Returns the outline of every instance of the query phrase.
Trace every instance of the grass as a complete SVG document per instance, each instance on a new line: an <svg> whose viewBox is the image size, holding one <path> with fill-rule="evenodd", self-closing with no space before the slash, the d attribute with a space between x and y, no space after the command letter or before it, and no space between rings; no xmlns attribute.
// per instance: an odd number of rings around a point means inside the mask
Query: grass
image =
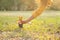
<svg viewBox="0 0 60 40"><path fill-rule="evenodd" d="M23 29L21 31L19 27L18 28L17 20L18 22L18 17L14 16L0 16L0 33L1 31L0 36L1 40L7 40L5 39L9 40L7 39L11 40L15 39L13 40L24 40L22 39L27 40L60 40L60 17L58 16L50 17L52 16L44 17L40 17L31 21L31 23L24 24Z"/></svg>
<svg viewBox="0 0 60 40"><path fill-rule="evenodd" d="M23 28L21 28L23 29L19 28L17 21L18 21L18 16L22 15L25 16L24 19L28 16L28 18L31 14L30 15L31 12L25 12L21 11L23 12L0 12L0 40L60 40L60 18L59 14L60 16L60 11L46 11L42 14L43 15L31 21L31 23L24 24ZM26 13L26 15L24 14ZM21 13L22 13L22 14L21 15ZM28 13L29 13L29 14L28 15ZM45 13L45 14L44 15L44 13ZM57 14L56 15L56 13L57 13Z"/></svg>

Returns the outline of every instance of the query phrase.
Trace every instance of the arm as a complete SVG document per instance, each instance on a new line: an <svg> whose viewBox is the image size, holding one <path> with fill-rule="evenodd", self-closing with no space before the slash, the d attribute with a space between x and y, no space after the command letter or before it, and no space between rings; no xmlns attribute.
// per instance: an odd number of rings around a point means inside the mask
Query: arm
<svg viewBox="0 0 60 40"><path fill-rule="evenodd" d="M51 0L41 0L41 6L40 6L33 12L32 16L27 19L26 22L28 22L40 15L41 15L43 11L44 11L47 6L51 4Z"/></svg>
<svg viewBox="0 0 60 40"><path fill-rule="evenodd" d="M38 16L42 14L42 13L49 4L51 4L51 0L40 0L41 4L33 13L32 16L27 19L21 22L23 23L23 24L28 22L32 20ZM38 0L37 0L37 4L38 2Z"/></svg>

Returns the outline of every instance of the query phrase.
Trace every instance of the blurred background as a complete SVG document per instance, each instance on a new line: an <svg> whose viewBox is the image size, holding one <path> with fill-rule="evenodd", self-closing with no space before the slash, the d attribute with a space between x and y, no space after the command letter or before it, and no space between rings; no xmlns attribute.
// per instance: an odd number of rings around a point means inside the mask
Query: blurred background
<svg viewBox="0 0 60 40"><path fill-rule="evenodd" d="M36 9L37 7L36 2L35 4L34 0L0 0L0 11L30 11ZM53 0L53 3L50 8L47 9L49 9L52 10L50 9L55 10L60 10L60 0Z"/></svg>
<svg viewBox="0 0 60 40"><path fill-rule="evenodd" d="M27 19L28 18L32 15L33 10L34 10L40 5L37 6L36 2L34 1L36 0L0 0L0 40L60 40L60 0L53 0L53 4L49 7L48 6L47 10L44 11L40 16L36 18L31 21L29 22L31 23L24 24L22 29L22 31L18 25L19 16L23 16L23 20Z"/></svg>

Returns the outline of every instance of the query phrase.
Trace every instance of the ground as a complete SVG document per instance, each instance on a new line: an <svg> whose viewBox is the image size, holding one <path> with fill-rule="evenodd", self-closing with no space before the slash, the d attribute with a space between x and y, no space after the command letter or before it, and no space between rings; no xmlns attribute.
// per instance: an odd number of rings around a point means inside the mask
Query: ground
<svg viewBox="0 0 60 40"><path fill-rule="evenodd" d="M28 18L30 15L31 17L32 10L31 12L29 11L25 12L27 11L22 11L18 12L20 11L16 12L17 11L13 12L14 11L10 12L11 11L5 12L0 12L0 40L60 40L60 11L51 11L51 10L43 12L43 14L30 22L26 24L25 23L22 29L20 28L19 27L17 23L18 19L18 16L21 16L19 15L24 16L23 19Z"/></svg>

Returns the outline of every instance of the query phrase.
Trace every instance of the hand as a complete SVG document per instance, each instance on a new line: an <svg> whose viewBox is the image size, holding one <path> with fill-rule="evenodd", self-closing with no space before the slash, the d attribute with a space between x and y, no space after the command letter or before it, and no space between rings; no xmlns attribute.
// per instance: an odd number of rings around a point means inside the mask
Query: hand
<svg viewBox="0 0 60 40"><path fill-rule="evenodd" d="M25 20L22 20L22 17L18 17L20 18L18 22L18 24L25 24L29 22L33 19L35 18L32 16L31 17Z"/></svg>
<svg viewBox="0 0 60 40"><path fill-rule="evenodd" d="M26 20L22 20L21 22L19 19L18 24L26 24L28 22Z"/></svg>
<svg viewBox="0 0 60 40"><path fill-rule="evenodd" d="M23 21L19 20L18 23L19 27L22 28L23 28L23 24L27 23L26 22L25 20Z"/></svg>
<svg viewBox="0 0 60 40"><path fill-rule="evenodd" d="M19 16L18 24L25 24L26 22L26 20L22 20L23 17L21 16Z"/></svg>

